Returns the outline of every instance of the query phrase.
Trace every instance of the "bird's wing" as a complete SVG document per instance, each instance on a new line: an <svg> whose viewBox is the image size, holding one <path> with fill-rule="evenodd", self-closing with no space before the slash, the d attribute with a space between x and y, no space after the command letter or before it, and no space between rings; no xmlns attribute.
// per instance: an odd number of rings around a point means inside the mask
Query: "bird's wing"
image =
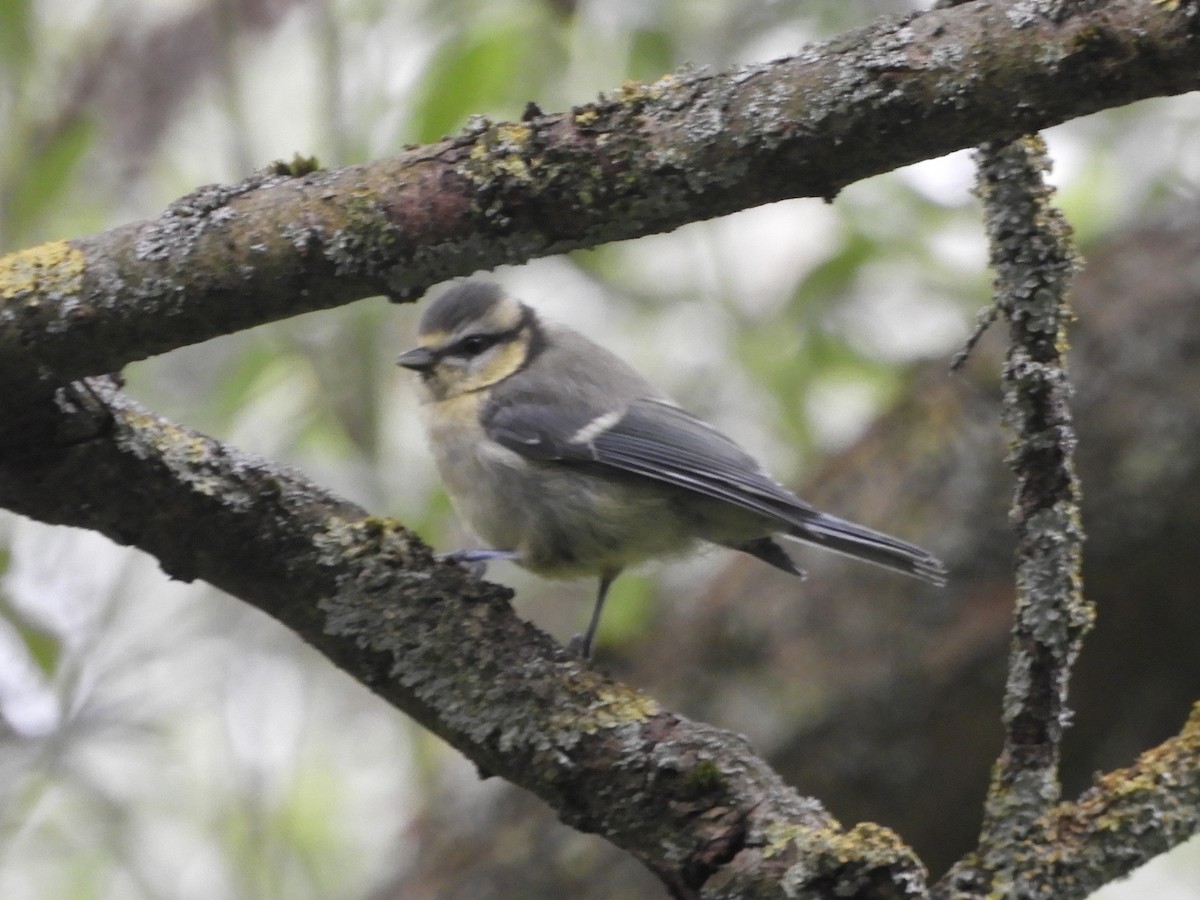
<svg viewBox="0 0 1200 900"><path fill-rule="evenodd" d="M485 407L481 421L490 439L527 458L601 467L640 476L744 508L778 523L778 529L793 537L938 584L945 582L945 570L941 563L920 547L822 512L809 505L772 479L749 454L715 428L664 400L642 397L624 408L598 412L596 405L555 403L552 398L527 396L517 403L494 402Z"/></svg>
<svg viewBox="0 0 1200 900"><path fill-rule="evenodd" d="M483 412L483 424L490 438L528 458L597 465L640 476L726 502L780 521L781 530L787 525L799 525L818 514L816 510L796 497L768 476L751 456L713 427L668 402L649 398L637 399L624 408L598 413L572 411L556 404L531 402L511 404L493 404Z"/></svg>

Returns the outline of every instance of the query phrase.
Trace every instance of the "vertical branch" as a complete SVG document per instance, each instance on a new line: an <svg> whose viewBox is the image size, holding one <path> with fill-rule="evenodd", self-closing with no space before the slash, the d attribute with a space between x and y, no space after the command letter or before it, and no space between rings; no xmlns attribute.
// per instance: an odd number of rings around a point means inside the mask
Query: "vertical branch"
<svg viewBox="0 0 1200 900"><path fill-rule="evenodd" d="M1067 222L1052 204L1053 189L1043 180L1049 164L1041 137L1031 136L1010 143L982 145L978 155L978 192L984 204L991 262L996 272L996 303L1010 325L1010 348L1003 373L1005 418L1015 433L1009 461L1017 480L1011 516L1017 536L1016 611L1003 712L1005 744L993 771L981 836L981 864L1002 877L1015 842L1029 835L1035 820L1059 799L1058 767L1060 742L1070 714L1066 704L1069 675L1094 612L1082 596L1080 491L1072 460L1076 441L1069 404L1071 389L1066 366L1066 327L1072 317L1066 297L1077 263Z"/></svg>

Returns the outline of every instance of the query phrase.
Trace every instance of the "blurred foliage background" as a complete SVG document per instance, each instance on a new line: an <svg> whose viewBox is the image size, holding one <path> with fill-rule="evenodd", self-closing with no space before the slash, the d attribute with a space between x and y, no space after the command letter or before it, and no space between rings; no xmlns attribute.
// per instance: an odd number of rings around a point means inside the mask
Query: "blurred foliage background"
<svg viewBox="0 0 1200 900"><path fill-rule="evenodd" d="M3 516L0 529L0 896L8 898L386 898L417 852L412 825L430 801L460 811L464 824L498 795L459 756L365 692L268 620L204 585L171 583L149 558L91 535ZM372 159L458 130L472 114L515 119L529 100L552 112L687 64L715 68L782 55L883 14L928 6L896 0L579 0L0 0L0 252L157 215L169 201L203 183L236 180L276 159L314 153L326 167ZM847 445L905 388L908 363L951 355L966 335L990 282L966 152L853 185L830 206L814 199L781 203L662 235L532 263L493 275L535 306L608 344L691 407L732 434L794 484L821 458ZM192 346L128 368L130 391L163 414L294 467L377 513L396 516L441 549L466 542L439 488L415 420L413 385L392 363L412 337L417 310L372 300ZM1084 251L1097 238L1196 203L1200 176L1200 103L1195 95L1122 108L1051 130L1054 178ZM615 589L599 652L641 632L662 608L685 602L725 561L716 553L627 575ZM508 566L490 573L518 589L517 610L564 639L585 621L593 585L542 583ZM1200 897L1172 875L1189 864L1170 861L1153 873L1155 897Z"/></svg>

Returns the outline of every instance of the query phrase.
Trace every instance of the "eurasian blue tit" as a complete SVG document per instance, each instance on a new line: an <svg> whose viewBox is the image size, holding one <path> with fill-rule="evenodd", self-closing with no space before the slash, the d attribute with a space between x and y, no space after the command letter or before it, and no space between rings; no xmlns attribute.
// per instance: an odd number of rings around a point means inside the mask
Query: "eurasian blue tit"
<svg viewBox="0 0 1200 900"><path fill-rule="evenodd" d="M947 573L941 562L922 548L819 511L784 488L730 438L682 409L616 356L569 328L541 320L535 311L490 283L468 280L449 289L428 306L419 323L418 346L400 356L397 363L421 374L423 420L439 473L460 516L491 548L449 554L464 563L504 558L549 578L599 575L599 590L588 629L574 645L586 657L590 655L607 591L622 569L650 558L681 553L700 540L739 550L795 576L805 575L771 535L782 534L942 586Z"/></svg>

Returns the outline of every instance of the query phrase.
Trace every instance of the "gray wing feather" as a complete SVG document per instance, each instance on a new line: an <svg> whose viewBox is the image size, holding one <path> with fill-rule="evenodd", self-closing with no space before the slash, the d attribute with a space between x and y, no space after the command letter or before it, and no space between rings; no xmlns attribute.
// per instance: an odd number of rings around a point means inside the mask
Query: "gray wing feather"
<svg viewBox="0 0 1200 900"><path fill-rule="evenodd" d="M767 475L753 458L731 440L711 426L675 406L652 400L639 400L631 404L624 417L611 428L596 436L590 445L597 461L726 501L789 524L799 524L817 514L816 510L793 495Z"/></svg>
<svg viewBox="0 0 1200 900"><path fill-rule="evenodd" d="M596 463L731 503L789 525L799 525L820 514L766 475L750 455L710 425L667 402L654 399L638 399L629 404L624 412L602 413L566 409L547 403L494 404L484 412L483 423L489 437L511 450L531 458L578 463ZM589 435L588 424L610 414L613 422Z"/></svg>
<svg viewBox="0 0 1200 900"><path fill-rule="evenodd" d="M490 438L527 458L603 467L646 478L741 507L778 523L779 530L799 539L941 585L946 581L942 564L922 548L817 510L777 483L737 444L708 424L664 400L644 398L633 401L623 411L593 403L573 405L528 393L521 397L500 394L485 408L481 422Z"/></svg>
<svg viewBox="0 0 1200 900"><path fill-rule="evenodd" d="M794 537L861 560L912 575L940 586L945 583L946 573L942 563L918 546L822 512L801 500L765 473L753 458L713 427L674 406L653 399L634 402L620 421L594 438L589 447L596 461L735 504L779 523L781 530Z"/></svg>

